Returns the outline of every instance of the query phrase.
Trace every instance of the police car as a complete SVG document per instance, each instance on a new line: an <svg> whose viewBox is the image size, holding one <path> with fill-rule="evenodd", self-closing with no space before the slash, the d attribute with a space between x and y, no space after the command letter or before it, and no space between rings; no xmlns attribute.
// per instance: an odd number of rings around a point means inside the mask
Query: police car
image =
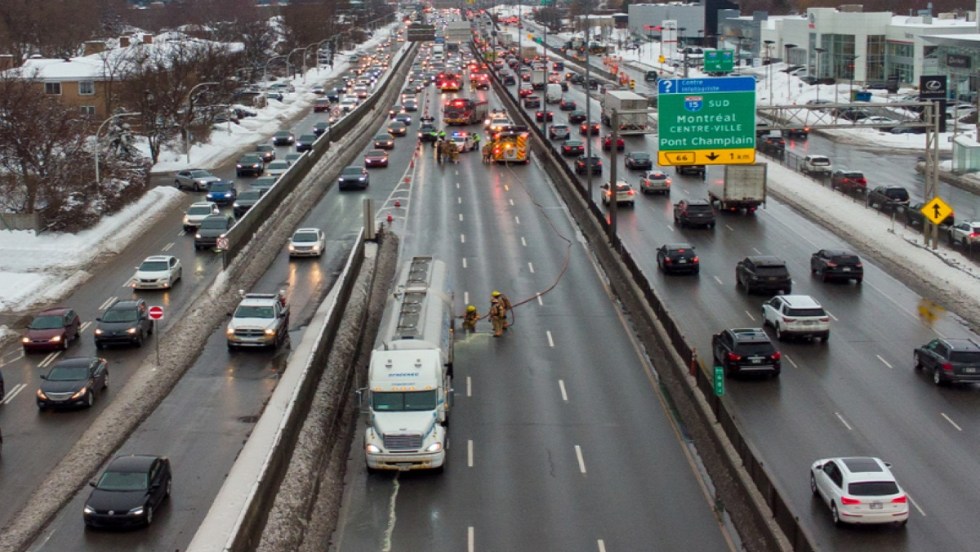
<svg viewBox="0 0 980 552"><path fill-rule="evenodd" d="M460 152L466 152L471 151L476 148L476 144L473 135L468 132L462 131L455 131L446 138L451 143L455 145Z"/></svg>

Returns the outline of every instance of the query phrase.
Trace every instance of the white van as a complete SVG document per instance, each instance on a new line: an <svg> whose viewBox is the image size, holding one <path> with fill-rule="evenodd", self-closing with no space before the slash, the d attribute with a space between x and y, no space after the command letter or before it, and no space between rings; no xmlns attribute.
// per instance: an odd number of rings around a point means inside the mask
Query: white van
<svg viewBox="0 0 980 552"><path fill-rule="evenodd" d="M546 86L545 99L546 103L551 104L558 103L562 98L562 94L563 92L560 84L556 83L548 83Z"/></svg>

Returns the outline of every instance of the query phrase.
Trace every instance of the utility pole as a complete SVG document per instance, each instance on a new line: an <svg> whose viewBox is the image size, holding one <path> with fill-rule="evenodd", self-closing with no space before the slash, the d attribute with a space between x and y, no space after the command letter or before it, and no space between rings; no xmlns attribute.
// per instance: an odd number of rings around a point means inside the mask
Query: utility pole
<svg viewBox="0 0 980 552"><path fill-rule="evenodd" d="M588 128L586 136L586 172L587 196L590 202L592 199L592 145L591 122L591 94L590 61L590 50L589 46L591 30L590 25L590 9L587 9L585 17L585 69L586 121ZM585 6L590 6L587 2Z"/></svg>
<svg viewBox="0 0 980 552"><path fill-rule="evenodd" d="M617 239L618 192L617 177L617 147L619 135L619 113L617 109L612 109L611 118L612 129L610 155L610 182L608 183L609 201L609 238L610 242L618 253L620 248Z"/></svg>
<svg viewBox="0 0 980 552"><path fill-rule="evenodd" d="M925 176L925 191L924 198L927 202L938 195L938 158L940 118L943 114L940 108L940 102L931 102L925 106L926 121L930 123L926 130L926 142L925 155L926 159ZM934 250L938 248L938 237L939 224L925 223L923 227L925 245Z"/></svg>

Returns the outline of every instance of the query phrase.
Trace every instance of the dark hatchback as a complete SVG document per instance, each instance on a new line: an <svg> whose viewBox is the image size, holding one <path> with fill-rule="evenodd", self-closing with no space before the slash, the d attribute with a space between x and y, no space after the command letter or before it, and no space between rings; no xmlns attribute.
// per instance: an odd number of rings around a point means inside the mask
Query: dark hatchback
<svg viewBox="0 0 980 552"><path fill-rule="evenodd" d="M600 157L594 155L590 157L581 157L575 161L575 170L576 174L583 175L588 173L591 168L591 174L602 174L602 161Z"/></svg>
<svg viewBox="0 0 980 552"><path fill-rule="evenodd" d="M857 255L845 250L823 249L812 254L810 264L811 274L820 277L824 282L832 280L856 280L857 284L863 281L863 264Z"/></svg>
<svg viewBox="0 0 980 552"><path fill-rule="evenodd" d="M699 274L699 259L692 245L685 243L663 244L657 251L657 262L659 269L666 274L683 272L684 273Z"/></svg>
<svg viewBox="0 0 980 552"><path fill-rule="evenodd" d="M148 335L152 334L154 326L148 315L146 302L140 298L135 300L118 300L111 304L96 320L97 324L94 333L96 348L101 349L110 344L133 344L141 347L143 342Z"/></svg>
<svg viewBox="0 0 980 552"><path fill-rule="evenodd" d="M62 307L47 309L37 314L28 327L26 332L21 341L25 353L41 350L67 349L72 342L78 338L80 330L80 319L78 315L73 309Z"/></svg>
<svg viewBox="0 0 980 552"><path fill-rule="evenodd" d="M231 217L220 214L208 216L202 221L195 234L194 241L194 246L195 250L216 246L219 237L224 236L230 229L233 223Z"/></svg>
<svg viewBox="0 0 980 552"><path fill-rule="evenodd" d="M576 157L585 154L585 146L583 142L578 140L569 140L561 145L561 155L568 157Z"/></svg>
<svg viewBox="0 0 980 552"><path fill-rule="evenodd" d="M338 179L338 186L341 191L345 190L356 189L363 190L369 186L369 175L366 169L360 166L347 166L342 172Z"/></svg>
<svg viewBox="0 0 980 552"><path fill-rule="evenodd" d="M37 407L43 411L49 408L64 408L78 406L90 407L94 405L96 392L107 388L109 383L108 364L105 359L93 357L79 357L60 360L53 365L47 374L41 376L42 382L36 394Z"/></svg>
<svg viewBox="0 0 980 552"><path fill-rule="evenodd" d="M239 218L242 216L258 202L265 193L267 189L253 189L241 193L233 205L233 210L235 218Z"/></svg>
<svg viewBox="0 0 980 552"><path fill-rule="evenodd" d="M747 373L763 373L778 377L781 371L781 354L775 348L766 332L761 328L735 328L726 330L712 336L712 352L715 365L722 366L726 377Z"/></svg>
<svg viewBox="0 0 980 552"><path fill-rule="evenodd" d="M96 481L90 482L93 489L85 503L83 510L83 517L86 527L107 528L149 526L153 521L154 513L171 494L172 474L170 462L168 458L146 455L125 455L114 458Z"/></svg>
<svg viewBox="0 0 980 552"><path fill-rule="evenodd" d="M295 144L295 148L296 152L306 152L312 150L313 144L316 140L319 134L303 134L296 140Z"/></svg>

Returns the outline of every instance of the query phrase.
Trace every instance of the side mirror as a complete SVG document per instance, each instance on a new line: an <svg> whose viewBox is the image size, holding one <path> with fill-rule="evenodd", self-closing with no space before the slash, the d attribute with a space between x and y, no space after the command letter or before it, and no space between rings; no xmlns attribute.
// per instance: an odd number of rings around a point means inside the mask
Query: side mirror
<svg viewBox="0 0 980 552"><path fill-rule="evenodd" d="M40 375L40 379L43 380L47 380L47 375Z"/></svg>
<svg viewBox="0 0 980 552"><path fill-rule="evenodd" d="M97 322L101 322L102 321L101 317L96 317L95 321Z"/></svg>
<svg viewBox="0 0 980 552"><path fill-rule="evenodd" d="M96 482L93 480L88 482L88 485L94 488L95 486L96 488Z"/></svg>

